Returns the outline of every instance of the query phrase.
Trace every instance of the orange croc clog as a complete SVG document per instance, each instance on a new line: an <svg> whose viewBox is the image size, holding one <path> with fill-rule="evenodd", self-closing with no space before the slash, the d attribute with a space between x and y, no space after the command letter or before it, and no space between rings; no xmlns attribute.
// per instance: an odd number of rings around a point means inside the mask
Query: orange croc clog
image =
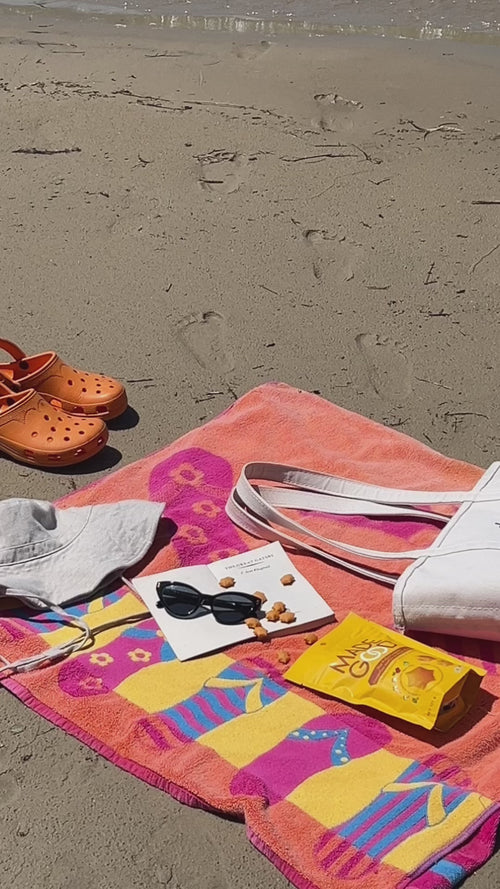
<svg viewBox="0 0 500 889"><path fill-rule="evenodd" d="M113 378L78 370L66 364L53 352L42 353L31 357L26 356L18 346L8 340L0 339L0 348L10 354L14 361L0 365L0 379L14 391L24 391L28 389L34 389L54 407L73 415L85 417L99 417L105 420L114 419L124 412L128 405L126 391L122 384Z"/></svg>
<svg viewBox="0 0 500 889"><path fill-rule="evenodd" d="M32 389L17 393L12 392L8 387L0 383L0 451L19 462L40 467L67 467L81 462L95 456L106 444L108 437L107 427L102 420L74 419L52 407L39 393Z"/></svg>

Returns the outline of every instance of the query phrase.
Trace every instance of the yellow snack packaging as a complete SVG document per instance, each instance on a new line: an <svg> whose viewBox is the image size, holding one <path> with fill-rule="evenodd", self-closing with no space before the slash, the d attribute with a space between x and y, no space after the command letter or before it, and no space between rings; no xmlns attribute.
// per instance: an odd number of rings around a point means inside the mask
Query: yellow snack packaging
<svg viewBox="0 0 500 889"><path fill-rule="evenodd" d="M425 728L447 731L470 709L486 671L350 613L340 625L308 649L284 674L288 680L355 705L368 706Z"/></svg>

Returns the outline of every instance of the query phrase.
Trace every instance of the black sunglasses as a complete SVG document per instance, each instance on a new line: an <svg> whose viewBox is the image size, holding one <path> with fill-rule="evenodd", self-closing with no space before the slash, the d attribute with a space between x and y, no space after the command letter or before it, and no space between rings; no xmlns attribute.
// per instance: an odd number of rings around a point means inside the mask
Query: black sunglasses
<svg viewBox="0 0 500 889"><path fill-rule="evenodd" d="M163 608L173 617L183 619L189 619L211 611L216 621L226 625L234 625L242 622L249 617L255 616L262 606L262 602L258 597L235 591L229 591L214 595L204 594L191 585L173 581L159 581L156 586L156 590L159 597L157 608Z"/></svg>

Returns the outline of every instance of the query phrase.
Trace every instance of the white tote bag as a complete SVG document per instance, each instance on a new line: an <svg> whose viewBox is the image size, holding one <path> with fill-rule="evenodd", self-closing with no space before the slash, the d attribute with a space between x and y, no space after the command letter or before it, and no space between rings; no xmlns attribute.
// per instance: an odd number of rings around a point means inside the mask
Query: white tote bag
<svg viewBox="0 0 500 889"><path fill-rule="evenodd" d="M395 625L400 629L443 633L466 637L500 641L500 463L494 463L471 491L436 492L403 490L379 487L282 464L250 463L243 468L240 478L227 503L226 510L231 520L245 531L269 541L277 540L373 580L393 586L393 611ZM360 515L370 517L404 517L442 522L444 526L431 546L422 550L395 552L373 551L321 536L281 512L279 507L341 515ZM381 561L412 560L411 564L398 576L364 566L363 559ZM451 519L425 509L440 504L455 504L460 507ZM348 553L349 561L333 553L329 549Z"/></svg>

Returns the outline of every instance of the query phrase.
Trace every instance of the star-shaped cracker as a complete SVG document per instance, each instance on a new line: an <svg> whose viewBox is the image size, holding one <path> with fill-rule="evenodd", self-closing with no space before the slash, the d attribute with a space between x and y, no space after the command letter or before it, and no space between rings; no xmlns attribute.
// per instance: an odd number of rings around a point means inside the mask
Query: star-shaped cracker
<svg viewBox="0 0 500 889"><path fill-rule="evenodd" d="M424 690L435 681L435 676L433 671L425 667L416 667L406 673L406 681L409 686L420 690Z"/></svg>

